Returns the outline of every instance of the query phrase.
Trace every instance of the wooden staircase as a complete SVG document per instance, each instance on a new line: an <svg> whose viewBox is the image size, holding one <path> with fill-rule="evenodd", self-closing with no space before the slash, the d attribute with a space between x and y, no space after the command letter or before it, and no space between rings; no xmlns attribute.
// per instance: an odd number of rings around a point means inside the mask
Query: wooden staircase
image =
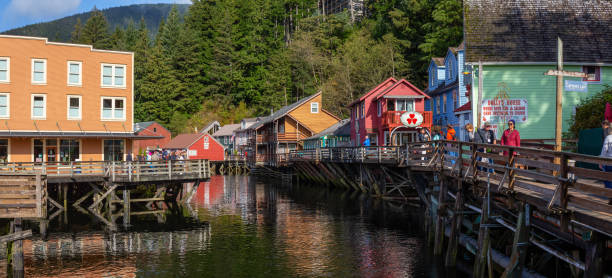
<svg viewBox="0 0 612 278"><path fill-rule="evenodd" d="M0 177L0 218L46 218L47 210L47 197L46 176L39 174L25 175L18 175L2 174Z"/></svg>

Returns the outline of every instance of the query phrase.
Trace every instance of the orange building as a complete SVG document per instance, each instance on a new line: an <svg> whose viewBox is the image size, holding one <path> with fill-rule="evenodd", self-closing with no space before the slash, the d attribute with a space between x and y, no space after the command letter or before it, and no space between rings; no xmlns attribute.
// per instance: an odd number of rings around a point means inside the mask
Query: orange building
<svg viewBox="0 0 612 278"><path fill-rule="evenodd" d="M93 49L93 46L50 42L45 38L0 35L0 162L84 161L123 160L128 152L132 152L132 141L135 137L133 130L133 53Z"/></svg>

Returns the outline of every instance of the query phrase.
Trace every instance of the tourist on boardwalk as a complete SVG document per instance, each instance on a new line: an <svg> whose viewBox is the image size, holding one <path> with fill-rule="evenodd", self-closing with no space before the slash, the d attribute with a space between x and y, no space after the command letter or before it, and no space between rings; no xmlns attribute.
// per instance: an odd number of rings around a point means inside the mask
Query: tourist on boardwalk
<svg viewBox="0 0 612 278"><path fill-rule="evenodd" d="M470 123L466 124L464 127L465 131L466 129L466 134L465 141L470 142L474 142L474 132L473 125Z"/></svg>
<svg viewBox="0 0 612 278"><path fill-rule="evenodd" d="M441 129L440 126L433 126L432 129L432 140L438 140L442 139L441 133Z"/></svg>
<svg viewBox="0 0 612 278"><path fill-rule="evenodd" d="M371 141L370 143L369 135L368 137L366 134L365 139L363 143L364 144L362 145L367 147L371 146Z"/></svg>
<svg viewBox="0 0 612 278"><path fill-rule="evenodd" d="M447 124L446 140L451 141L456 141L456 132L451 124Z"/></svg>
<svg viewBox="0 0 612 278"><path fill-rule="evenodd" d="M602 120L602 129L603 133L602 134L602 138L605 140L606 137L608 136L609 132L612 128L610 126L610 122L608 120L604 120L603 122Z"/></svg>
<svg viewBox="0 0 612 278"><path fill-rule="evenodd" d="M603 144L602 150L600 156L606 158L612 158L612 128L606 130L608 131L608 132ZM600 168L605 172L612 172L612 165L599 165ZM612 189L612 181L604 181L605 188L607 188ZM608 203L608 204L612 205L612 198L609 198Z"/></svg>
<svg viewBox="0 0 612 278"><path fill-rule="evenodd" d="M420 142L424 142L431 141L431 137L430 135L425 128L420 128L419 131L419 133L417 137L417 141Z"/></svg>
<svg viewBox="0 0 612 278"><path fill-rule="evenodd" d="M520 147L520 133L515 128L515 121L511 119L511 120L508 121L508 129L505 130L501 138L501 145L508 146L513 146ZM504 155L506 155L509 153L506 151L504 151Z"/></svg>
<svg viewBox="0 0 612 278"><path fill-rule="evenodd" d="M496 144L495 136L492 130L491 129L491 125L489 122L485 122L484 125L484 129L478 129L475 134L474 137L474 142L478 144ZM480 161L488 163L492 163L492 160L487 158L478 158ZM478 167L478 169L488 171L492 173L493 169L487 169L482 167ZM486 148L481 148L477 150L480 152L486 152Z"/></svg>

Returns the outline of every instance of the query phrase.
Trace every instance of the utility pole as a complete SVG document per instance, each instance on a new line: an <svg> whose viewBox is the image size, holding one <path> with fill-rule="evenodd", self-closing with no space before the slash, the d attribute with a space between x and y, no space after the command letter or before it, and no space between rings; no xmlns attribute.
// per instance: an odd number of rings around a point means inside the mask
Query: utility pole
<svg viewBox="0 0 612 278"><path fill-rule="evenodd" d="M562 113L563 91L563 76L574 77L579 77L583 78L586 77L586 74L582 72L571 72L563 70L563 42L559 36L557 39L557 70L550 70L543 74L551 76L557 76L556 89L556 113L555 136L555 151L562 151ZM559 163L556 160L555 163Z"/></svg>

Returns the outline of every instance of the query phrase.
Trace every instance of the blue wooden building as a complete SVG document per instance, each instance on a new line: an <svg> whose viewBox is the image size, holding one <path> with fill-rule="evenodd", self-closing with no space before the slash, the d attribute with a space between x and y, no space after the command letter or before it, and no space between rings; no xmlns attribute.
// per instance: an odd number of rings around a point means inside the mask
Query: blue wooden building
<svg viewBox="0 0 612 278"><path fill-rule="evenodd" d="M471 113L466 113L465 108L459 109L469 102L469 81L470 75L463 73L466 71L464 61L464 43L459 46L449 48L445 57L443 58L436 57L431 60L428 70L429 77L427 90L425 92L432 98L425 101L425 111L433 111L433 124L444 127L448 124L452 124L457 132L457 137L463 140L464 136L463 125L471 121Z"/></svg>

